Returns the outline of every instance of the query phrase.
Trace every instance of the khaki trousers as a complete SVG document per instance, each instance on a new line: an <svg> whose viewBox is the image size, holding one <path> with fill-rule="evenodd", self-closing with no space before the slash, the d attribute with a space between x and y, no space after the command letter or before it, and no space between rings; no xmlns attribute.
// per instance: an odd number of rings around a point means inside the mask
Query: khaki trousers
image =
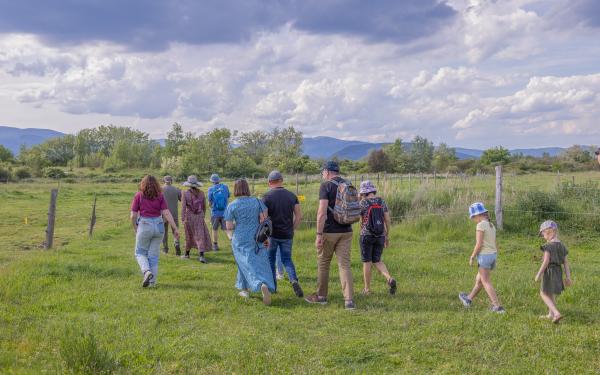
<svg viewBox="0 0 600 375"><path fill-rule="evenodd" d="M344 296L345 301L353 300L353 283L351 271L351 248L353 233L350 232L346 233L323 233L323 248L317 251L318 270L317 289L317 295L325 297L328 295L329 271L332 258L334 253L336 255L338 264L340 281Z"/></svg>

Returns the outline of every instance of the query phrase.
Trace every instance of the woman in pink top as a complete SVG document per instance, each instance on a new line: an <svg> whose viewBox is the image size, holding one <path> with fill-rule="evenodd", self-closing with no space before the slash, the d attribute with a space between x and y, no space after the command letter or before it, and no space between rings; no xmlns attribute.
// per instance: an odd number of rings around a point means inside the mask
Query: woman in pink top
<svg viewBox="0 0 600 375"><path fill-rule="evenodd" d="M131 206L131 213L130 217L136 237L135 256L143 275L142 287L154 286L157 278L159 253L164 234L164 226L163 217L174 229L174 237L179 240L179 233L162 193L161 188L156 178L150 175L146 175L141 181L139 190L134 197Z"/></svg>

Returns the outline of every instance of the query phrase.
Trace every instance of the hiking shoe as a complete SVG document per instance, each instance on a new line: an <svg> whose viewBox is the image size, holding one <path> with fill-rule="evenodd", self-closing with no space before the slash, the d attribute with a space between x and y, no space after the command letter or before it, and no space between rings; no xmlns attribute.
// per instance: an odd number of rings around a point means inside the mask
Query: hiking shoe
<svg viewBox="0 0 600 375"><path fill-rule="evenodd" d="M463 292L462 292L460 293L459 294L459 298L463 305L467 308L471 307L472 301L473 300L469 299L467 294Z"/></svg>
<svg viewBox="0 0 600 375"><path fill-rule="evenodd" d="M153 276L152 272L148 271L147 270L144 274L143 280L142 287L148 287L148 286L153 278Z"/></svg>
<svg viewBox="0 0 600 375"><path fill-rule="evenodd" d="M176 255L179 256L181 255L181 251L179 241L176 241L174 247L175 245Z"/></svg>
<svg viewBox="0 0 600 375"><path fill-rule="evenodd" d="M490 311L500 314L502 314L506 313L506 310L501 306L492 306L490 309Z"/></svg>
<svg viewBox="0 0 600 375"><path fill-rule="evenodd" d="M323 305L327 304L327 298L325 297L319 296L315 294L312 294L312 295L305 297L305 301L312 304L318 304L316 303Z"/></svg>
<svg viewBox="0 0 600 375"><path fill-rule="evenodd" d="M344 305L346 310L355 310L356 308L354 303L353 300L347 300L349 301L345 301L345 305Z"/></svg>
<svg viewBox="0 0 600 375"><path fill-rule="evenodd" d="M200 262L206 264L207 262L204 256L200 256L199 259Z"/></svg>
<svg viewBox="0 0 600 375"><path fill-rule="evenodd" d="M296 281L292 282L292 287L296 296L299 298L301 298L304 296L303 291L298 282L299 281Z"/></svg>
<svg viewBox="0 0 600 375"><path fill-rule="evenodd" d="M215 251L219 251L219 247L217 243L213 243L212 246L212 250Z"/></svg>
<svg viewBox="0 0 600 375"><path fill-rule="evenodd" d="M397 284L396 280L392 278L388 281L389 291L390 295L395 295L395 294L397 290Z"/></svg>
<svg viewBox="0 0 600 375"><path fill-rule="evenodd" d="M263 283L261 286L261 291L263 298L263 304L266 305L270 305L271 303L271 294L266 284Z"/></svg>

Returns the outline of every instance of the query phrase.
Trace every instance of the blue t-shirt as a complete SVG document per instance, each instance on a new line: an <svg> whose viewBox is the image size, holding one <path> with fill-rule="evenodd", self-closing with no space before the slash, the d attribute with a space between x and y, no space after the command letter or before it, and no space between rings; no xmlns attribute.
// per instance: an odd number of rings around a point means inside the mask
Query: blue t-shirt
<svg viewBox="0 0 600 375"><path fill-rule="evenodd" d="M208 189L208 200L211 207L211 217L223 217L226 209L220 210L215 209L215 192L218 189L223 189L223 193L228 201L230 194L227 185L219 183L212 186ZM225 202L225 206L227 206L227 202Z"/></svg>

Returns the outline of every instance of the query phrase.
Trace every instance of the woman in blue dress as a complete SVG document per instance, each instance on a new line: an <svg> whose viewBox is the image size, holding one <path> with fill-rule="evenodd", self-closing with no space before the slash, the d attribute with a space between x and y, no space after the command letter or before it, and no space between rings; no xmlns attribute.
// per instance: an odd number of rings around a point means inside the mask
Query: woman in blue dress
<svg viewBox="0 0 600 375"><path fill-rule="evenodd" d="M262 291L263 303L268 306L271 302L271 293L275 291L275 285L269 261L268 254L264 244L257 244L255 238L259 225L267 216L267 208L261 200L250 196L250 190L246 180L240 179L235 182L234 191L235 201L228 205L224 215L228 236L232 242L233 254L238 267L236 286L240 291L240 296L247 298L250 292Z"/></svg>

